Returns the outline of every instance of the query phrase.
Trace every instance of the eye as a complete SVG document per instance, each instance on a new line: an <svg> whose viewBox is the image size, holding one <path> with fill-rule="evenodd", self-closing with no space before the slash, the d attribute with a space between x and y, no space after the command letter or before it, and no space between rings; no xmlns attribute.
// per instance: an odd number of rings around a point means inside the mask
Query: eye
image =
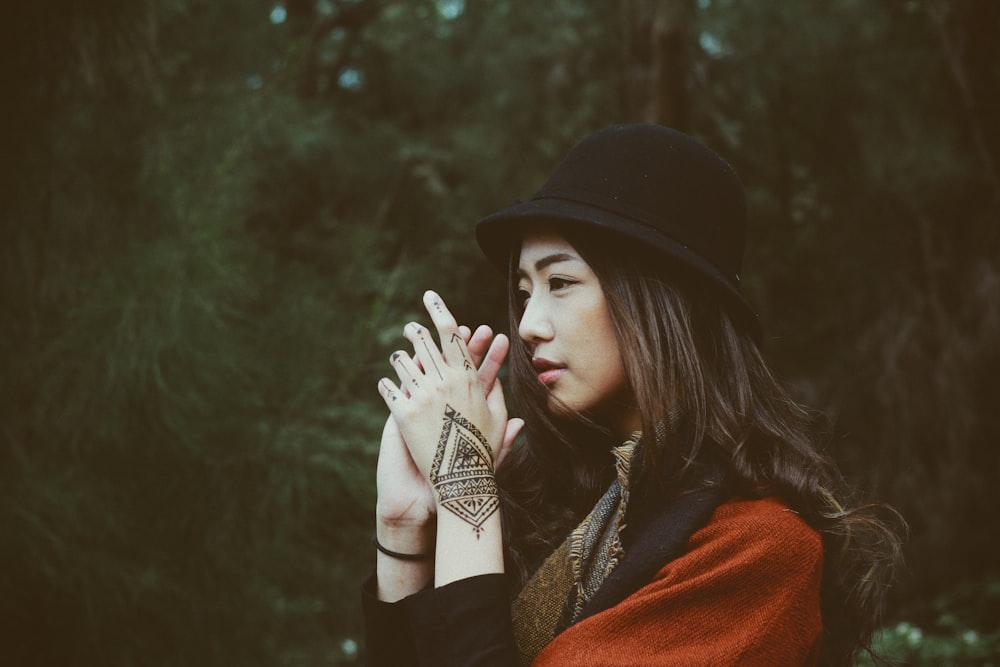
<svg viewBox="0 0 1000 667"><path fill-rule="evenodd" d="M576 283L569 279L555 276L549 277L548 283L550 291L558 291L566 288Z"/></svg>
<svg viewBox="0 0 1000 667"><path fill-rule="evenodd" d="M516 292L515 299L518 313L523 313L530 297L530 291L523 287L519 287Z"/></svg>

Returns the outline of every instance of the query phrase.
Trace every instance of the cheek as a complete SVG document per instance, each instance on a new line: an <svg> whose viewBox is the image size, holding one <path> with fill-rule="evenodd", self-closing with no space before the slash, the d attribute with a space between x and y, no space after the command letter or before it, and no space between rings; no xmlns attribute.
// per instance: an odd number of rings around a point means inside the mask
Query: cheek
<svg viewBox="0 0 1000 667"><path fill-rule="evenodd" d="M601 366L601 375L599 382L603 389L603 394L608 397L617 396L626 388L627 384L625 371L616 347L608 350Z"/></svg>
<svg viewBox="0 0 1000 667"><path fill-rule="evenodd" d="M595 306L586 326L591 335L595 362L594 369L597 373L600 384L609 393L616 393L625 383L625 373L618 343L613 325L605 303L602 301Z"/></svg>

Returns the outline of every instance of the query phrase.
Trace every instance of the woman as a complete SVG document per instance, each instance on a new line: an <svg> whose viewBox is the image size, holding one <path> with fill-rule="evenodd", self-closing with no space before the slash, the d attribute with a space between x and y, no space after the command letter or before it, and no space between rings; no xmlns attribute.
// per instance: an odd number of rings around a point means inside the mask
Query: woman
<svg viewBox="0 0 1000 667"><path fill-rule="evenodd" d="M487 256L509 276L512 339L459 327L439 296L429 291L423 299L439 342L425 326L408 324L404 332L414 350L391 355L395 378L379 380L379 391L390 410L379 457L375 574L364 587L369 664L536 665L848 664L871 640L899 540L869 507L846 509L838 498L838 471L813 445L805 415L774 380L760 354L758 318L739 290L746 215L742 185L727 163L693 139L668 128L638 123L603 129L576 145L534 198L480 221L477 237ZM522 419L509 419L497 375L509 345L512 392Z"/></svg>

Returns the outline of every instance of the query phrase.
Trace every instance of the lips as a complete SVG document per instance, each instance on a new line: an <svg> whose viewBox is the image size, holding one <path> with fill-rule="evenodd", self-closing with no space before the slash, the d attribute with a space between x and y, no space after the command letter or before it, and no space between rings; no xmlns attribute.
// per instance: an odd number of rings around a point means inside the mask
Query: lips
<svg viewBox="0 0 1000 667"><path fill-rule="evenodd" d="M538 374L538 378L541 383L548 386L554 384L566 371L566 366L543 358L533 358L532 363Z"/></svg>

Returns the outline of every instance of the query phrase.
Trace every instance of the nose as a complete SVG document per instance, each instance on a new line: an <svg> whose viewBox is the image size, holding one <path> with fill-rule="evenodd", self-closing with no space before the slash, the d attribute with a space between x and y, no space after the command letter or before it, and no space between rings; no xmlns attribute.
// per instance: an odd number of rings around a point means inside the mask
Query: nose
<svg viewBox="0 0 1000 667"><path fill-rule="evenodd" d="M518 334L529 346L533 347L540 342L551 340L554 335L551 319L541 298L533 298L528 300L518 326Z"/></svg>

